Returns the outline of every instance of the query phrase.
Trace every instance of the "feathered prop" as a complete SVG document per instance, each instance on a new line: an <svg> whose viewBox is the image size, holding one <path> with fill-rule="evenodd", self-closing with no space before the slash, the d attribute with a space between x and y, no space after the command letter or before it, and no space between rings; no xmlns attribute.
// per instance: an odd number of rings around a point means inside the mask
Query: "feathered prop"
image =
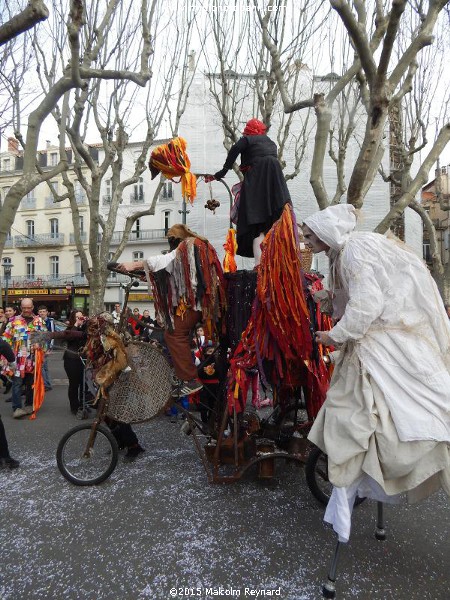
<svg viewBox="0 0 450 600"><path fill-rule="evenodd" d="M196 194L196 176L190 172L191 163L186 152L186 141L180 137L176 137L166 144L163 144L154 149L150 158L149 165L152 175L152 179L160 172L168 179L174 181L174 177L180 177L182 188L182 197L192 204L193 204Z"/></svg>

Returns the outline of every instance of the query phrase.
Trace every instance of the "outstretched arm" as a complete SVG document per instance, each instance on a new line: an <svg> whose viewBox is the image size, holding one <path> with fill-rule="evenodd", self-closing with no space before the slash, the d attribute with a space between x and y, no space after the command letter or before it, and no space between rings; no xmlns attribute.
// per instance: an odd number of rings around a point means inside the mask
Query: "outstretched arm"
<svg viewBox="0 0 450 600"><path fill-rule="evenodd" d="M214 176L216 180L220 180L226 175L227 171L231 169L237 158L245 149L248 145L248 141L247 137L243 137L233 145L228 153L226 160L222 169L216 173Z"/></svg>

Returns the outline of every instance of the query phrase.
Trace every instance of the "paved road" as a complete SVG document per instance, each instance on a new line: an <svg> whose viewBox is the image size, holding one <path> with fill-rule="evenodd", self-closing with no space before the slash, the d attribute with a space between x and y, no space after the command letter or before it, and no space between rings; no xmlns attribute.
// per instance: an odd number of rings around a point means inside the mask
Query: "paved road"
<svg viewBox="0 0 450 600"><path fill-rule="evenodd" d="M209 486L190 439L179 434L179 425L162 418L135 428L147 452L130 465L122 460L109 480L96 488L76 488L63 479L56 468L55 451L60 436L79 421L70 414L60 352L52 356L51 371L57 384L48 395L36 421L11 419L10 405L0 402L13 456L23 461L20 469L12 472L0 471L0 600L117 600L209 598L257 598L277 597L283 600L309 600L321 598L320 585L326 573L334 544L334 535L322 522L322 511L305 485L302 470L291 473L288 479L268 486L252 480L226 486ZM376 505L366 501L354 514L352 541L345 547L340 564L338 599L448 600L450 593L449 503L442 493L419 505L386 509L388 540L382 544L374 539ZM188 588L181 593L171 596L170 588ZM263 590L277 591L277 595L261 595Z"/></svg>

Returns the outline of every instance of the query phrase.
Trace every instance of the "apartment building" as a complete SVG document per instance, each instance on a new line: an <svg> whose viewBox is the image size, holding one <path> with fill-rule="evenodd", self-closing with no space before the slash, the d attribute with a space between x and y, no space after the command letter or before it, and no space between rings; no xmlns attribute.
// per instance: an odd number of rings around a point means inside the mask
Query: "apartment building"
<svg viewBox="0 0 450 600"><path fill-rule="evenodd" d="M8 265L0 273L3 303L16 301L25 296L33 297L35 304L44 303L59 316L64 317L72 307L88 311L89 304L89 288L75 242L74 230L69 200L55 203L51 188L58 194L63 194L62 177L57 177L48 183L41 183L22 200L6 242L1 263ZM166 181L158 198L154 215L146 215L135 222L127 247L121 256L122 260L136 260L148 255L158 253L167 247L165 235L170 225L181 219L177 211L181 202L180 189L170 181ZM150 173L145 171L137 184L126 188L118 212L115 229L111 242L111 257L122 237L126 217L131 213L144 210L151 205L158 181L151 181ZM0 201L2 204L9 189L21 175L23 159L16 140L9 137L7 150L0 154ZM74 182L82 241L87 249L90 222L90 214L88 200L73 171L69 169L69 177ZM123 290L121 286L128 278L111 273L105 294L105 306L110 309L115 302L123 301ZM47 141L46 148L38 152L38 161L43 171L59 163L59 148ZM141 143L130 143L124 154L124 173L130 175L134 169L134 164L141 148ZM104 178L100 204L100 212L106 219L111 203L111 179L108 175ZM152 300L143 284L130 295L130 306L146 307ZM99 143L89 146L93 160L102 160L103 148ZM68 149L69 164L72 157ZM166 141L158 140L155 145Z"/></svg>

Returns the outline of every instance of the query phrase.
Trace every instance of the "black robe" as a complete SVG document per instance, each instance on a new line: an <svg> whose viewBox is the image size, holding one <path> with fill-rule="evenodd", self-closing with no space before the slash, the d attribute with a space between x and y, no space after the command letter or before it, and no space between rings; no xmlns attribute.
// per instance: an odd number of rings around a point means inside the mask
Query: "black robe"
<svg viewBox="0 0 450 600"><path fill-rule="evenodd" d="M236 235L238 247L237 254L246 257L253 257L253 240L258 237L260 233L267 233L273 224L281 215L284 205L291 201L290 196L277 155L277 148L275 143L266 135L243 136L230 150L224 165L225 169L231 169L238 155L241 155L241 169L244 175L239 204Z"/></svg>

